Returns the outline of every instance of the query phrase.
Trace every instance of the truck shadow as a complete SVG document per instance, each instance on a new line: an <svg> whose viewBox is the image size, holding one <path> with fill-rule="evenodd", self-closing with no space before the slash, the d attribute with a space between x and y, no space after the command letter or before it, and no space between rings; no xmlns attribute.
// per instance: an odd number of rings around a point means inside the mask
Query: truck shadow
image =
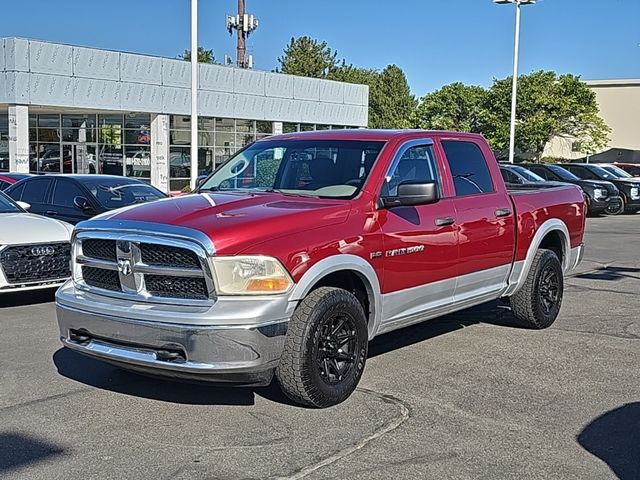
<svg viewBox="0 0 640 480"><path fill-rule="evenodd" d="M55 297L56 288L50 288L39 290L34 290L22 292L8 293L4 293L0 295L0 309L5 308L20 306L36 305L37 304L54 302Z"/></svg>
<svg viewBox="0 0 640 480"><path fill-rule="evenodd" d="M30 466L38 462L49 460L50 457L65 454L65 450L60 446L53 444L49 442L23 433L11 432L0 433L0 477L13 471Z"/></svg>
<svg viewBox="0 0 640 480"><path fill-rule="evenodd" d="M607 412L589 423L576 438L579 444L590 453L606 463L618 478L622 480L640 479L640 402L634 402Z"/></svg>
<svg viewBox="0 0 640 480"><path fill-rule="evenodd" d="M640 268L616 266L605 266L592 271L573 276L573 278L608 281L616 281L624 279L640 280Z"/></svg>
<svg viewBox="0 0 640 480"><path fill-rule="evenodd" d="M443 335L480 323L484 323L507 327L521 328L514 319L509 308L500 301L494 301L475 307L398 330L377 337L369 343L369 358L371 358Z"/></svg>
<svg viewBox="0 0 640 480"><path fill-rule="evenodd" d="M84 356L65 348L61 348L53 354L53 361L59 374L74 381L108 391L150 399L173 403L200 405L228 405L245 406L254 405L256 395L271 401L282 404L296 406L278 387L277 382L273 382L267 387L235 387L199 382L190 382L157 378L127 371L97 360ZM490 323L506 326L515 326L508 308L498 302L492 302L468 310L382 335L371 342L369 348L370 358L464 328L471 325L481 323Z"/></svg>

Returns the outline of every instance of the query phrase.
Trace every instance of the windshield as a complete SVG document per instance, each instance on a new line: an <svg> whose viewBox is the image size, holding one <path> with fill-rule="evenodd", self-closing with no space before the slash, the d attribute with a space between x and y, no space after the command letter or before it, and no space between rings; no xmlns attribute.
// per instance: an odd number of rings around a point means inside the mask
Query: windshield
<svg viewBox="0 0 640 480"><path fill-rule="evenodd" d="M545 179L525 168L520 166L513 166L509 168L511 168L520 175L530 182L545 182Z"/></svg>
<svg viewBox="0 0 640 480"><path fill-rule="evenodd" d="M25 211L19 207L13 200L6 195L0 191L0 214L7 213L18 213Z"/></svg>
<svg viewBox="0 0 640 480"><path fill-rule="evenodd" d="M349 140L268 140L254 143L218 168L200 187L198 191L224 191L267 192L276 191L286 194L330 198L353 198L361 189L374 164L385 142Z"/></svg>
<svg viewBox="0 0 640 480"><path fill-rule="evenodd" d="M100 179L99 177L95 179L90 179L83 182L100 205L109 210L115 209L133 204L144 203L166 197L165 194L153 187L144 183L132 182L122 179Z"/></svg>
<svg viewBox="0 0 640 480"><path fill-rule="evenodd" d="M624 170L616 166L610 165L612 166L603 166L601 167L614 175L619 178L632 178L634 177Z"/></svg>
<svg viewBox="0 0 640 480"><path fill-rule="evenodd" d="M559 177L563 180L573 181L574 180L579 180L579 177L578 177L564 168L554 165L548 165L547 168L548 168Z"/></svg>
<svg viewBox="0 0 640 480"><path fill-rule="evenodd" d="M618 178L618 175L615 175L612 173L599 166L594 165L590 165L588 168L595 174L602 179L611 180Z"/></svg>

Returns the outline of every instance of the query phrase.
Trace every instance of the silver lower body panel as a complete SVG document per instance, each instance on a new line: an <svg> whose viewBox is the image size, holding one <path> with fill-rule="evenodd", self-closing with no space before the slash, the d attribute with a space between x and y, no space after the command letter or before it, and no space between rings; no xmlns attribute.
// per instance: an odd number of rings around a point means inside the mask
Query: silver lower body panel
<svg viewBox="0 0 640 480"><path fill-rule="evenodd" d="M61 340L64 346L82 354L100 359L124 368L152 375L188 379L256 385L264 385L270 382L283 350L288 321L240 326L197 325L135 320L94 313L58 304L57 313Z"/></svg>

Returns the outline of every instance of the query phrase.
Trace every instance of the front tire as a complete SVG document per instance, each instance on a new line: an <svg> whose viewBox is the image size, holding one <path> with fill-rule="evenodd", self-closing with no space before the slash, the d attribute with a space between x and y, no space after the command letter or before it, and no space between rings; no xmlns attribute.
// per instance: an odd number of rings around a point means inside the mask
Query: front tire
<svg viewBox="0 0 640 480"><path fill-rule="evenodd" d="M362 307L357 298L346 290L330 287L321 287L311 292L298 306L290 322L283 353L276 374L279 384L286 395L295 402L313 407L324 408L339 404L350 396L357 386L364 370L368 349L368 333L366 316Z"/></svg>
<svg viewBox="0 0 640 480"><path fill-rule="evenodd" d="M557 256L553 251L545 249L539 249L535 256L530 270L523 286L511 298L511 306L513 314L518 322L529 328L543 329L552 325L558 316L562 303L564 283L562 266Z"/></svg>

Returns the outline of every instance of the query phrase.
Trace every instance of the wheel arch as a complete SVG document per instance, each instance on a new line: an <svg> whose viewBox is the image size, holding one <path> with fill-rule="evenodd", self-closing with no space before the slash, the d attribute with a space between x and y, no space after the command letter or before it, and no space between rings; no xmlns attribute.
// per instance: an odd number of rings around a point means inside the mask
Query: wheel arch
<svg viewBox="0 0 640 480"><path fill-rule="evenodd" d="M561 219L554 218L546 221L539 227L535 234L527 251L525 260L514 262L510 276L507 289L504 296L510 296L517 292L522 286L530 271L536 252L541 248L547 248L554 251L559 257L564 272L568 271L570 259L570 238L569 231L565 223Z"/></svg>
<svg viewBox="0 0 640 480"><path fill-rule="evenodd" d="M378 328L381 316L381 293L379 281L376 273L372 266L361 257L348 254L341 254L326 258L318 262L309 269L295 286L290 296L290 301L299 302L313 290L321 286L338 286L345 289L343 282L350 276L354 276L362 285L366 291L367 301L369 311L364 310L367 315L369 339L373 338Z"/></svg>

